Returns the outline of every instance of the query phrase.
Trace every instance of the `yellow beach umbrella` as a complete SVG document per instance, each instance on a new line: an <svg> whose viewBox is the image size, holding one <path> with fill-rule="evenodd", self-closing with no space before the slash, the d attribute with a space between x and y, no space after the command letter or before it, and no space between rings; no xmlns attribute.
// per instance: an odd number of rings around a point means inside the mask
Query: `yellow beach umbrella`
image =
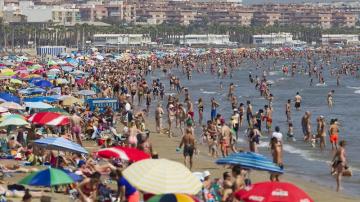
<svg viewBox="0 0 360 202"><path fill-rule="evenodd" d="M202 184L199 179L194 176L183 164L173 161L165 159L148 159L137 162L131 165L126 169L124 170L123 175L127 180L131 184L140 190L146 192L155 194L172 193L197 194L202 189Z"/></svg>
<svg viewBox="0 0 360 202"><path fill-rule="evenodd" d="M69 97L64 97L66 98L62 99L64 107L65 106L70 106L76 104L82 105L83 102L77 98L76 98L72 96L67 96Z"/></svg>
<svg viewBox="0 0 360 202"><path fill-rule="evenodd" d="M22 82L23 81L16 79L12 79L11 78L10 83L16 84L20 84L21 86Z"/></svg>

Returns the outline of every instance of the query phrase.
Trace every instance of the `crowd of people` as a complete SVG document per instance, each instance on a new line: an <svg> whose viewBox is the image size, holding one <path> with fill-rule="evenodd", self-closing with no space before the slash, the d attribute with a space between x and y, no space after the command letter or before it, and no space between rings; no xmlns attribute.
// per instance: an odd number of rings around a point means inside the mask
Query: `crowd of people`
<svg viewBox="0 0 360 202"><path fill-rule="evenodd" d="M264 136L270 137L269 146L275 164L283 168L283 149L284 139L279 126L273 127L273 108L274 96L271 92L272 84L267 78L267 72L275 68L277 59L286 58L306 58L307 66L295 64L282 67L283 74L294 78L296 73L307 74L311 77L311 86L314 79L318 79L320 84L325 82L323 71L329 71L340 86L341 76L348 75L358 76L359 66L348 62L335 69L325 70L322 64L317 64L311 59L315 54L327 61L335 54L351 54L351 50L343 50L339 53L330 50L314 51L265 51L218 52L211 50L205 54L199 55L191 54L183 55L179 54L141 59L134 57L124 60L115 60L111 58L89 60L84 56L77 57L76 64L65 64L73 67L73 72L64 71L59 65L44 64L40 69L33 72L52 84L52 88L45 88L44 96L71 96L80 100L87 97L76 94L82 90L90 90L95 93L90 98L115 98L119 107L115 110L110 107L93 109L88 102L68 105L61 100L52 103L53 107L61 108L71 121L69 127L56 127L33 125L20 128L2 144L2 152L4 156L10 155L17 159L26 161L28 165L46 165L69 170L84 178L76 187L66 187L66 192L71 194L74 189L82 201L93 201L100 196L105 196L110 190L100 176L109 175L111 179L117 181L118 187L115 196L123 201L139 201L139 192L121 175L121 169L127 165L117 161L98 162L98 157L91 155L86 157L76 154L61 153L57 155L53 152L34 147L31 143L37 139L53 135L60 136L87 147L88 142L96 141L99 147L110 147L119 145L137 148L147 153L154 158L159 158L150 141L150 133L147 126L148 117L155 117L156 132L166 135L170 138L181 136L180 146L175 150L183 153L185 165L192 169L194 163L193 156L199 153L199 144L207 144L209 155L214 158L227 156L231 153L247 150L259 153L258 145ZM249 75L249 81L266 101L263 108L255 110L250 99L242 103L238 102L234 83L229 84L227 98L232 116L226 118L218 108L226 103L219 103L215 97L208 101L200 97L195 103L191 95L192 91L185 85L192 80L193 73L204 74L208 72L221 79L220 88L223 89L223 80L233 77L234 72L239 69L245 60L250 60L256 64L256 69L263 67L262 62L269 58L276 59L272 67L263 68L263 75ZM348 168L345 152L346 143L339 135L339 121L333 118L328 127L324 116L317 117L317 128L315 133L311 127L311 111L306 111L301 121L304 140L314 146L319 142L321 151L325 149L327 132L334 152L334 161L332 172L337 178L337 190L340 189L341 177ZM221 183L210 181L210 174L205 171L203 180L204 186L202 200L207 201L234 201L232 194L249 183L246 170L236 166L232 168L232 174L225 172ZM287 140L296 141L294 130L295 123L292 117L292 103L299 114L302 110L302 97L298 91L293 99L289 99L285 105L285 119L288 124ZM13 84L9 78L0 80L0 92L12 92L22 100L30 97L18 91L32 86L31 81ZM249 148L238 148L237 142L242 131L246 128ZM30 169L16 166L1 165L2 172L30 172ZM330 111L334 106L334 91L332 90L326 97ZM149 79L157 71L162 71L166 79ZM33 113L30 108L22 111L9 110L13 113L22 113L27 116ZM187 81L181 81L174 68L186 76ZM279 181L279 175L272 174L269 178L273 181ZM36 58L30 62L34 65L42 62ZM50 69L58 69L54 79ZM210 116L204 113L206 107L210 108ZM29 191L23 191L24 198L29 197ZM5 134L10 133L11 128L1 131ZM201 136L195 135L196 131L201 131ZM17 68L25 64L18 62ZM167 125L163 125L163 119L167 120ZM21 79L21 72L16 74Z"/></svg>

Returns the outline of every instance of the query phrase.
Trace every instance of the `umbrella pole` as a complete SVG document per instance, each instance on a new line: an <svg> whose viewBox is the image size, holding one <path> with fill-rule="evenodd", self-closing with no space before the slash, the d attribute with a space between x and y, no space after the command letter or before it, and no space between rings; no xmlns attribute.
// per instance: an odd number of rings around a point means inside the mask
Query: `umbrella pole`
<svg viewBox="0 0 360 202"><path fill-rule="evenodd" d="M58 149L57 163L56 161L56 169L59 165L59 162L60 152Z"/></svg>

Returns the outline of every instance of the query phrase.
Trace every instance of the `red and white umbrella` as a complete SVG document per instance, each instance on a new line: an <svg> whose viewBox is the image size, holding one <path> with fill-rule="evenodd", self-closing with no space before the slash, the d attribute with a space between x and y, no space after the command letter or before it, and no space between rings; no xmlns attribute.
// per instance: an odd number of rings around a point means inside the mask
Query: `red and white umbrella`
<svg viewBox="0 0 360 202"><path fill-rule="evenodd" d="M235 197L239 200L246 202L270 202L274 201L279 202L314 202L314 200L308 196L305 192L296 186L292 184L284 182L259 182L261 183L256 183L250 186L235 193Z"/></svg>
<svg viewBox="0 0 360 202"><path fill-rule="evenodd" d="M149 155L142 151L135 148L125 147L121 147L118 146L114 147L101 149L97 152L97 156L104 158L112 158L119 159L127 161L135 162L150 158L150 155Z"/></svg>
<svg viewBox="0 0 360 202"><path fill-rule="evenodd" d="M36 124L54 126L61 126L66 125L70 123L70 121L68 117L54 112L40 112L32 115L28 118L29 121Z"/></svg>

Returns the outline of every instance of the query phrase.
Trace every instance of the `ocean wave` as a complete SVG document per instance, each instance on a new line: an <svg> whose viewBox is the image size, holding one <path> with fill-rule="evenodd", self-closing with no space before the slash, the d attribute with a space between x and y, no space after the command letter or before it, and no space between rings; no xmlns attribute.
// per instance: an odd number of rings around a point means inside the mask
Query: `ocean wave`
<svg viewBox="0 0 360 202"><path fill-rule="evenodd" d="M353 92L356 94L360 94L360 90L357 90Z"/></svg>
<svg viewBox="0 0 360 202"><path fill-rule="evenodd" d="M203 94L216 94L216 92L210 91L202 91Z"/></svg>
<svg viewBox="0 0 360 202"><path fill-rule="evenodd" d="M360 90L360 87L352 86L346 86L346 88L353 89Z"/></svg>
<svg viewBox="0 0 360 202"><path fill-rule="evenodd" d="M267 75L271 76L278 75L282 73L279 71L272 71L267 73L269 74Z"/></svg>
<svg viewBox="0 0 360 202"><path fill-rule="evenodd" d="M323 83L318 83L314 86L323 87L327 86L327 84L325 83L321 84Z"/></svg>

